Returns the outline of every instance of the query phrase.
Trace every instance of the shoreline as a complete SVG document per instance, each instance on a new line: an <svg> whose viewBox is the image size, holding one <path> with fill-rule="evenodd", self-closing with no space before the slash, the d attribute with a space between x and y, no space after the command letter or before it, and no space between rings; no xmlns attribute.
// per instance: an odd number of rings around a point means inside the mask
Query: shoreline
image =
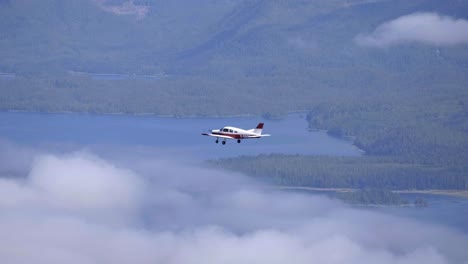
<svg viewBox="0 0 468 264"><path fill-rule="evenodd" d="M129 113L119 112L99 113L85 112L63 111L52 111L44 112L36 111L20 110L13 109L9 110L0 110L0 112L7 113L21 113L44 114L74 114L85 115L118 116L148 116L164 118L237 118L258 117L271 120L262 116L266 113L258 114L247 114L225 115L177 115L179 114L171 115L165 115L153 113ZM273 120L285 118L289 115L303 114L307 114L306 110L302 111L293 111L278 115L278 118L270 118Z"/></svg>
<svg viewBox="0 0 468 264"><path fill-rule="evenodd" d="M468 200L468 190L441 190L436 189L432 190L394 190L393 192L401 194L422 194L439 195L450 196L454 197L467 198Z"/></svg>
<svg viewBox="0 0 468 264"><path fill-rule="evenodd" d="M400 194L418 194L439 195L466 198L468 199L468 190L451 190L434 189L430 190L392 190L392 192ZM354 192L360 189L346 188L322 188L312 187L290 186L268 186L272 189L285 190L300 190L304 191L325 192L334 192L339 193Z"/></svg>

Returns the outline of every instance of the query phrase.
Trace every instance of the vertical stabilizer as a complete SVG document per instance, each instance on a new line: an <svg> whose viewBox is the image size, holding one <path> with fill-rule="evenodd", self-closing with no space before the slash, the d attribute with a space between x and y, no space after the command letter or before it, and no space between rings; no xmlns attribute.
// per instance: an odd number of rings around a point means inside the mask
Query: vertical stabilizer
<svg viewBox="0 0 468 264"><path fill-rule="evenodd" d="M264 123L259 123L255 129L252 131L257 134L262 134L262 130L263 130Z"/></svg>

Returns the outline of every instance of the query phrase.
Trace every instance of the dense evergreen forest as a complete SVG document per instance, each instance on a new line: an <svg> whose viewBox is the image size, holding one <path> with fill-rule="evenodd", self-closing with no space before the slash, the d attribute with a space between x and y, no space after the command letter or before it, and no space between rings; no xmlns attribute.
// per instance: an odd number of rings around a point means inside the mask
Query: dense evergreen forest
<svg viewBox="0 0 468 264"><path fill-rule="evenodd" d="M400 189L468 189L468 45L434 45L422 43L409 43L381 48L363 46L356 41L357 37L375 30L382 24L406 15L424 12L468 20L468 2L455 0L442 1L438 0L327 0L305 1L299 0L193 1L61 0L30 1L0 0L0 111L14 110L47 112L138 113L178 116L219 116L245 114L277 116L296 111L306 112L310 129L326 129L331 135L350 139L366 153L361 158L274 155L216 161L217 165L271 180L277 184L298 186ZM99 78L99 74L110 74L111 78Z"/></svg>
<svg viewBox="0 0 468 264"><path fill-rule="evenodd" d="M360 157L333 157L290 155L272 154L274 155L261 155L257 157L243 157L209 161L213 165L242 172L277 185L288 186L306 186L324 188L349 188L360 189L367 188L397 190L426 189L443 189L468 190L468 180L466 168L462 169L433 165L408 162L398 158L368 156Z"/></svg>
<svg viewBox="0 0 468 264"><path fill-rule="evenodd" d="M312 111L312 127L325 127L335 132L355 135L360 124L355 118L367 119L372 124L376 117L391 128L400 119L410 119L420 111L433 119L447 118L446 114L455 115L447 121L458 122L466 129L466 114L468 73L468 50L466 45L448 46L437 46L412 43L381 49L361 46L356 41L357 36L371 32L381 24L404 15L420 12L435 12L456 18L466 18L468 5L462 1L407 0L327 0L305 1L300 0L196 1L179 0L171 1L146 0L140 1L114 0L110 1L82 0L61 1L57 0L35 1L1 0L0 5L0 73L12 73L14 78L0 78L0 110L51 111L69 111L107 113L151 113L163 115L191 115L282 114L294 111ZM102 80L91 74L124 74L130 77ZM338 128L335 123L349 117L353 124ZM139 78L147 75L165 77L149 79ZM429 125L424 129L440 129ZM358 144L367 144L363 138Z"/></svg>
<svg viewBox="0 0 468 264"><path fill-rule="evenodd" d="M367 205L371 204L376 205L392 205L394 206L409 205L410 201L404 199L398 194L387 190L371 189L364 189L359 191L351 192L345 192L337 193L336 196L341 199L348 203L361 205L362 204ZM414 201L410 202L414 205L419 207L423 207L427 206L427 201L419 198Z"/></svg>

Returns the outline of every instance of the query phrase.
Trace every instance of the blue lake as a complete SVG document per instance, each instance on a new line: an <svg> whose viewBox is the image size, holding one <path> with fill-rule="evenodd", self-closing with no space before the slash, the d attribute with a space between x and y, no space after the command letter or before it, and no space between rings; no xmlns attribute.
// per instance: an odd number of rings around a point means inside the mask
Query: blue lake
<svg viewBox="0 0 468 264"><path fill-rule="evenodd" d="M90 77L95 80L104 80L108 81L117 80L156 80L168 78L170 77L169 75L161 73L162 74L150 75L142 75L130 74L108 73L97 73L81 72L69 71L70 74L75 75L82 75Z"/></svg>
<svg viewBox="0 0 468 264"><path fill-rule="evenodd" d="M130 79L145 80L157 80L167 78L167 75L139 75L119 74L94 74L90 73L89 76L90 76L95 80L126 80Z"/></svg>
<svg viewBox="0 0 468 264"><path fill-rule="evenodd" d="M403 217L407 217L421 220L425 222L436 224L440 224L452 227L464 232L464 233L468 234L468 199L466 198L441 195L419 194L401 194L401 197L411 202L412 202L417 198L422 198L429 202L429 207L413 208L415 207L383 207L371 208L373 210Z"/></svg>
<svg viewBox="0 0 468 264"><path fill-rule="evenodd" d="M452 228L464 233L468 235L468 198L455 196L414 193L400 193L401 198L413 205L405 206L378 206L356 205L349 205L352 207L359 210L369 211L382 213L404 218L413 219L429 224L440 225ZM298 190L290 190L294 192L299 192L316 196L323 196L338 200L337 195L334 191L320 191ZM428 202L428 207L415 207L414 202L417 198L421 198Z"/></svg>
<svg viewBox="0 0 468 264"><path fill-rule="evenodd" d="M328 136L326 132L320 131L309 132L304 115L298 114L291 115L279 120L268 120L258 117L198 118L169 118L152 116L72 114L52 114L9 112L2 112L0 116L0 138L24 144L61 143L73 143L83 145L120 145L143 146L164 149L173 153L200 159L207 159L231 157L242 155L253 155L274 153L355 156L361 155L361 151L348 141ZM239 144L233 140L228 140L227 145L215 144L215 138L200 135L210 129L217 129L228 125L247 129L254 128L260 121L265 123L264 133L272 134L271 137L244 140Z"/></svg>
<svg viewBox="0 0 468 264"><path fill-rule="evenodd" d="M363 153L349 141L331 137L322 131L309 131L304 116L300 114L293 114L279 120L268 120L258 117L196 118L168 118L152 116L73 114L52 114L9 112L1 112L0 117L0 139L5 139L9 141L28 146L45 145L65 145L69 144L82 147L91 146L116 146L120 149L140 146L151 149L157 149L168 155L184 158L199 160L233 157L241 155L253 155L274 153L346 156L359 156ZM417 197L423 197L429 202L430 206L426 208L400 207L370 207L365 209L405 217L414 218L424 222L446 225L468 233L468 199L448 196L402 194L403 198L413 201ZM225 145L215 144L215 139L200 135L210 129L220 128L227 125L245 128L254 128L258 122L265 122L264 132L273 135L266 138L245 140L239 144L232 140Z"/></svg>
<svg viewBox="0 0 468 264"><path fill-rule="evenodd" d="M13 73L0 73L0 80L12 80L16 78L16 75Z"/></svg>

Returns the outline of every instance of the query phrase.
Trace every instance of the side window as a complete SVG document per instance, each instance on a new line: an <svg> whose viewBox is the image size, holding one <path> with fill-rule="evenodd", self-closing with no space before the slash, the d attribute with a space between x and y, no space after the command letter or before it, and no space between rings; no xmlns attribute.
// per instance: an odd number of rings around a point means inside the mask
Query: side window
<svg viewBox="0 0 468 264"><path fill-rule="evenodd" d="M223 132L229 132L229 130L225 128L224 130L223 128Z"/></svg>
<svg viewBox="0 0 468 264"><path fill-rule="evenodd" d="M228 131L231 133L233 133L233 130L231 129Z"/></svg>

